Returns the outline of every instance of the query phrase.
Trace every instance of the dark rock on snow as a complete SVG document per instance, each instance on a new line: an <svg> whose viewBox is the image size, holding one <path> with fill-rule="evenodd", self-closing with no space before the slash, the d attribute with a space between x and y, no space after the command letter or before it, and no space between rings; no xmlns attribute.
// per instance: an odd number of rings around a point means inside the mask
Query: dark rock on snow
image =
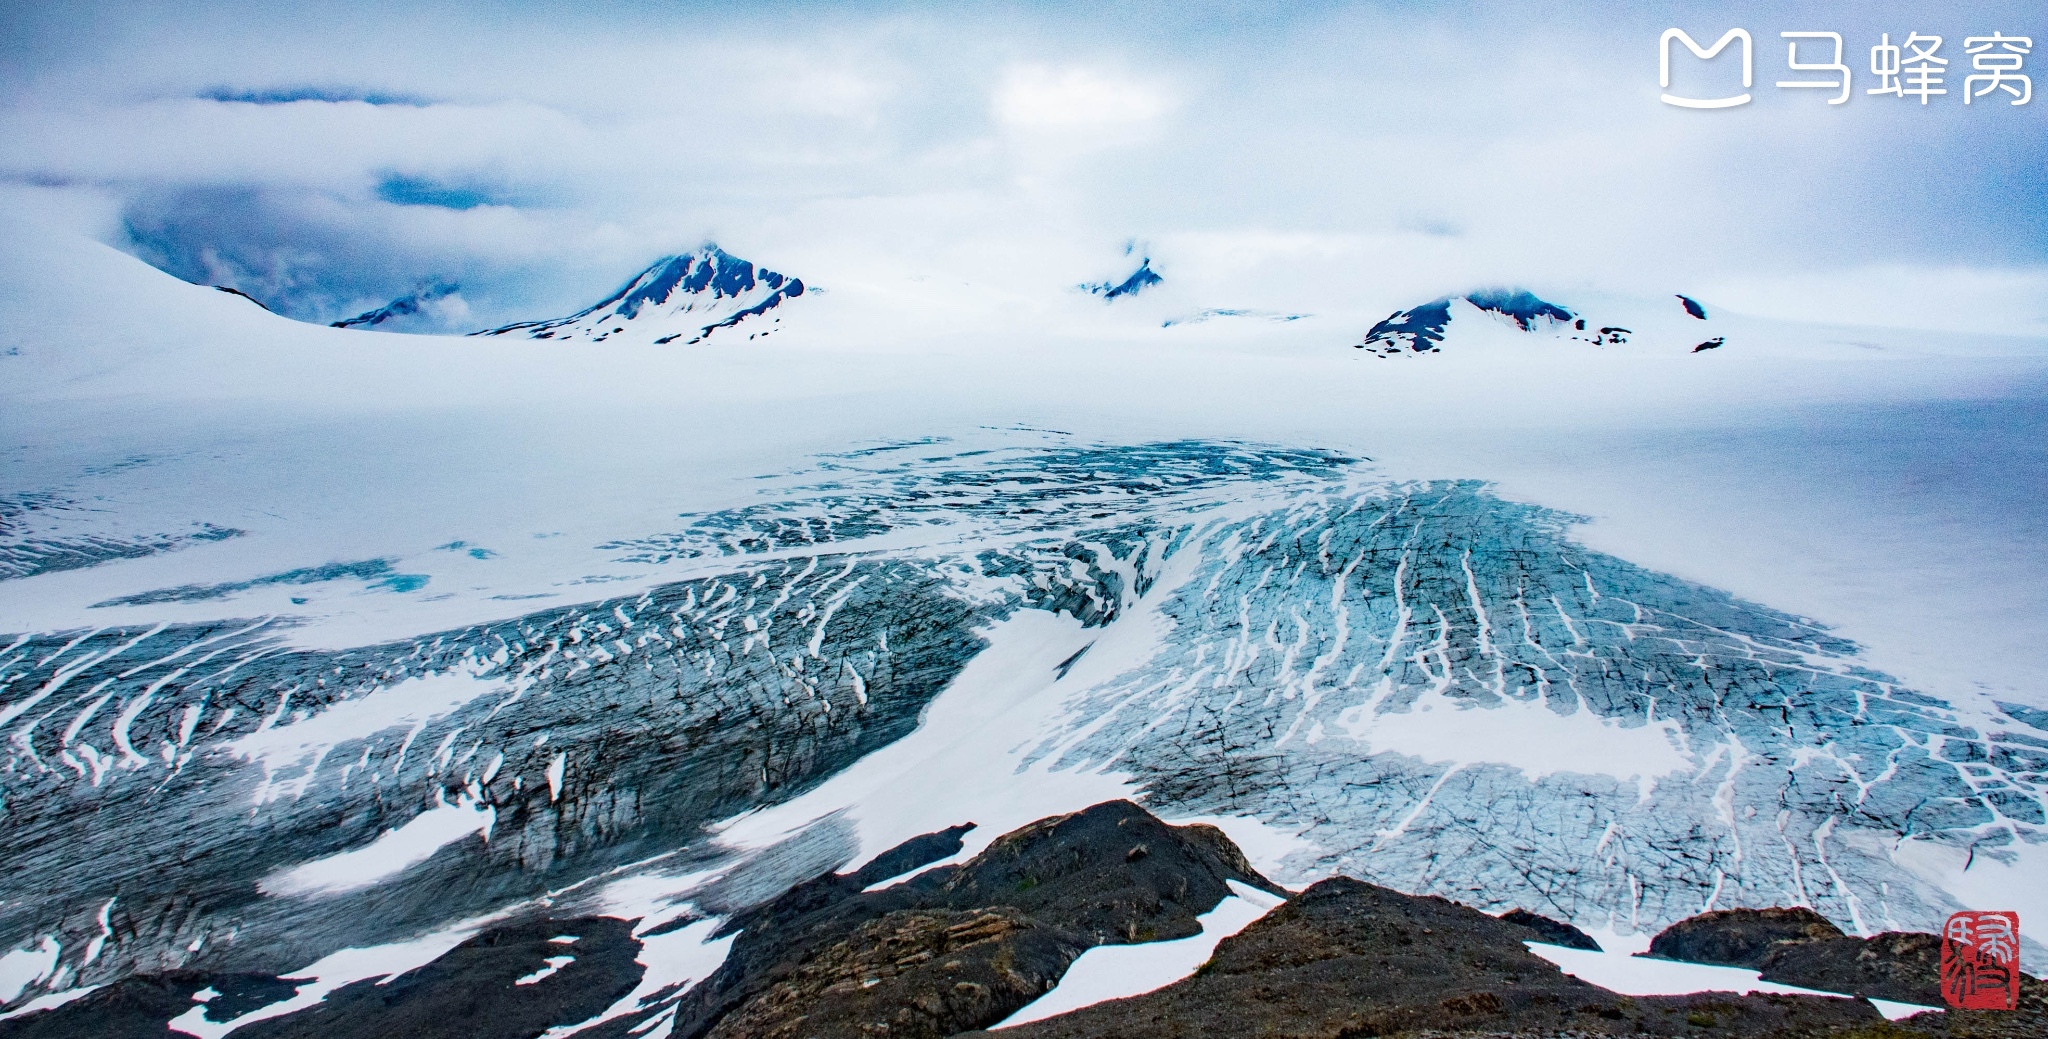
<svg viewBox="0 0 2048 1039"><path fill-rule="evenodd" d="M170 1039L174 1035L166 1024L194 1007L192 996L210 986L210 977L202 972L175 971L152 975L138 975L119 980L59 1008L0 1022L0 1039L70 1039L89 1036L110 1039Z"/></svg>
<svg viewBox="0 0 2048 1039"><path fill-rule="evenodd" d="M1925 933L1889 932L1868 938L1845 936L1830 923L1808 909L1722 910L1681 921L1655 937L1649 955L1754 968L1766 981L1855 996L1938 1007L1944 1005L1940 989L1940 936ZM1876 1034L1895 1037L1924 1036L2048 1037L2048 984L2023 975L2019 1010L2013 1012L1953 1011L1918 1015Z"/></svg>
<svg viewBox="0 0 2048 1039"><path fill-rule="evenodd" d="M1077 288L1111 301L1127 296L1133 296L1150 287L1161 283L1164 279L1150 267L1149 257L1143 257L1139 266L1130 275L1118 282L1107 281L1081 284Z"/></svg>
<svg viewBox="0 0 2048 1039"><path fill-rule="evenodd" d="M589 917L508 924L479 934L424 967L390 979L371 979L338 989L315 1006L236 1029L236 1039L434 1039L530 1039L553 1026L589 1020L632 989L643 973L628 920ZM307 980L260 975L175 971L129 977L61 1007L0 1023L0 1039L141 1039L175 1039L167 1023L195 1009L195 996L212 989L203 1014L207 1020L222 1023L293 996ZM557 969L525 984L518 983L552 966Z"/></svg>
<svg viewBox="0 0 2048 1039"><path fill-rule="evenodd" d="M1652 957L1759 969L1767 953L1779 942L1834 939L1843 937L1843 932L1821 915L1806 908L1739 909L1709 912L1677 923L1654 936L1647 954Z"/></svg>
<svg viewBox="0 0 2048 1039"><path fill-rule="evenodd" d="M271 309L261 301L240 289L222 285L215 285L214 288L221 292L237 296L255 304L266 311Z"/></svg>
<svg viewBox="0 0 2048 1039"><path fill-rule="evenodd" d="M1942 1004L1939 973L1942 940L1937 935L1908 932L1889 932L1869 938L1845 937L1777 943L1763 955L1758 967L1764 979L1785 984L1909 1003L1938 1006Z"/></svg>
<svg viewBox="0 0 2048 1039"><path fill-rule="evenodd" d="M1583 931L1573 926L1518 908L1501 915L1500 920L1530 929L1540 936L1537 940L1554 945L1596 952L1601 951L1599 944Z"/></svg>
<svg viewBox="0 0 2048 1039"><path fill-rule="evenodd" d="M247 1026L232 1033L239 1039L440 1039L508 1039L537 1036L553 1025L578 1023L597 1015L637 986L645 969L635 960L640 944L632 938L630 921L599 917L557 920L543 919L494 928L467 941L422 968L388 979L366 980L342 988L309 1009Z"/></svg>
<svg viewBox="0 0 2048 1039"><path fill-rule="evenodd" d="M421 288L410 294L393 300L385 305L361 313L353 317L332 322L331 328L370 328L420 315L428 305L458 292L459 286L453 283L434 283Z"/></svg>
<svg viewBox="0 0 2048 1039"><path fill-rule="evenodd" d="M1404 311L1398 311L1373 326L1354 348L1370 350L1381 356L1406 352L1421 353L1438 352L1451 316L1451 304L1462 298L1477 308L1509 320L1524 331L1531 331L1550 323L1575 323L1581 331L1586 324L1568 309L1546 301L1526 290L1498 288L1477 290L1459 297L1447 296Z"/></svg>
<svg viewBox="0 0 2048 1039"><path fill-rule="evenodd" d="M892 878L958 853L964 845L963 836L977 827L971 822L912 838L874 858L853 875L853 880L863 888Z"/></svg>

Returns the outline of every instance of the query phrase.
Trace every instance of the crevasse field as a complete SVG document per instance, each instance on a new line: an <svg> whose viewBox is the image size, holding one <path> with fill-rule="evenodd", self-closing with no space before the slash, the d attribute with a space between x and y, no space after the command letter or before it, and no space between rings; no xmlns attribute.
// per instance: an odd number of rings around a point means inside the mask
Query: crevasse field
<svg viewBox="0 0 2048 1039"><path fill-rule="evenodd" d="M1769 322L1662 298L1544 295L1617 338L1452 301L1433 351L1356 349L1379 316L1338 300L1316 315L1251 314L1163 290L1112 302L1050 282L1039 292L846 268L738 301L673 278L647 304L480 336L411 336L301 324L30 220L10 218L0 257L0 1002L64 993L137 971L232 962L319 981L242 1019L179 1024L207 1036L308 1005L344 983L420 964L523 906L619 914L642 922L646 979L606 1020L717 966L713 920L822 870L862 862L908 837L973 820L964 858L1013 826L1117 797L1224 828L1266 874L1295 888L1336 872L1498 911L1521 906L1624 941L1713 907L1807 905L1859 931L1933 930L1952 909L1996 907L2048 921L2048 504L2048 341Z"/></svg>

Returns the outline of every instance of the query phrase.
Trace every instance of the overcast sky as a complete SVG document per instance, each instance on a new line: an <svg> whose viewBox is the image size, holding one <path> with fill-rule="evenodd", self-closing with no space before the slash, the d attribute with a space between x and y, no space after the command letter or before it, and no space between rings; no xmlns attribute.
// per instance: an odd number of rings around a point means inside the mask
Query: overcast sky
<svg viewBox="0 0 2048 1039"><path fill-rule="evenodd" d="M68 215L80 228L190 279L236 284L297 316L331 321L436 281L462 284L451 327L557 315L596 300L652 259L705 241L816 283L963 271L1023 294L1117 274L1124 243L1137 239L1167 276L1221 304L1314 310L1333 298L1390 308L1485 284L1697 295L1737 309L1792 318L2048 333L2048 97L2014 108L1999 94L1963 105L1964 37L1997 31L2038 41L2025 72L2048 71L2048 9L2037 3L1839 5L1718 3L1541 5L1317 4L990 5L872 4L365 5L309 16L296 5L10 4L0 15L0 204ZM1722 111L1687 111L1658 102L1657 39L1674 25L1706 44L1738 25L1756 38L1754 102ZM1943 35L1949 93L1927 105L1865 93L1877 33ZM1827 106L1829 91L1784 89L1786 30L1840 31L1855 78L1848 104ZM1740 78L1733 48L1708 66L1680 51L1674 88L1711 95Z"/></svg>

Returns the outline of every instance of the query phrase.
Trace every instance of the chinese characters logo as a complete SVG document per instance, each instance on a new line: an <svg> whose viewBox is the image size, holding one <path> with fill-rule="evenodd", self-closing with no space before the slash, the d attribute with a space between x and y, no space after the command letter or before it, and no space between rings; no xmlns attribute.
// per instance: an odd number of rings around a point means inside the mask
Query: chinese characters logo
<svg viewBox="0 0 2048 1039"><path fill-rule="evenodd" d="M1696 109L1728 108L1748 103L1754 76L1752 36L1743 28L1731 29L1710 47L1703 47L1682 29L1670 28L1659 39L1660 98L1665 104ZM1931 99L1949 94L1950 58L1940 55L1946 38L1912 31L1897 45L1888 31L1870 49L1869 68L1878 85L1864 90L1865 95L1883 95L1928 105ZM2032 38L1994 32L1987 36L1965 36L1961 53L1971 60L1958 92L1966 106L1978 99L2005 100L2014 107L2031 101L2031 79L2023 70L2026 56L2031 53ZM1787 65L1791 72L1827 75L1775 81L1776 87L1788 89L1822 89L1834 92L1825 103L1838 106L1851 100L1854 74L1844 59L1846 43L1842 34L1822 31L1786 31L1779 34L1787 43ZM1713 98L1696 98L1671 93L1673 43L1679 44L1701 61L1710 60L1734 43L1740 42L1743 93ZM1807 59L1821 57L1826 60L1802 60L1801 41L1808 41Z"/></svg>
<svg viewBox="0 0 2048 1039"><path fill-rule="evenodd" d="M2013 912L1966 911L1953 914L1944 927L1941 960L1941 987L1944 998L1952 1008L1976 1010L2016 1010L2020 981L2018 915Z"/></svg>

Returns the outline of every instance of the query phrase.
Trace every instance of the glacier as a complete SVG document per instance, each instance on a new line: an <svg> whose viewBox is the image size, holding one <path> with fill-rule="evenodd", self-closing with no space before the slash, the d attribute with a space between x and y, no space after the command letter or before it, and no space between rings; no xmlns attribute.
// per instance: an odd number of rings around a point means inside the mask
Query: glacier
<svg viewBox="0 0 2048 1039"><path fill-rule="evenodd" d="M1250 817L1304 843L1283 860L1285 882L1340 873L1498 909L1520 906L1599 926L1651 930L1715 906L1802 903L1863 929L1931 928L1957 903L1888 851L1902 842L1933 842L1997 862L2043 843L2048 734L2019 717L1976 718L1862 664L1857 647L1815 624L1571 544L1572 516L1502 499L1475 481L1393 482L1339 453L1202 440L1118 446L1000 445L895 444L831 457L739 508L686 516L674 531L604 545L622 560L688 560L716 575L392 643L323 652L291 647L284 622L255 619L14 635L0 654L8 862L0 928L83 950L101 932L122 936L90 962L66 961L80 981L186 964L213 947L281 971L346 947L382 943L659 860L663 871L730 858L713 840L719 822L796 795L909 732L927 706L986 644L977 631L1022 609L1067 615L1094 634L1038 680L1057 690L1060 715L1019 760L1061 772L1116 772L1161 812ZM1129 623L1158 626L1153 652L1075 682L1089 648ZM433 818L442 838L356 881L378 848Z"/></svg>
<svg viewBox="0 0 2048 1039"><path fill-rule="evenodd" d="M1897 420L1907 407L2015 392L2041 373L2041 344L1777 325L1674 301L1568 300L1613 326L1513 320L1461 299L1428 364L1374 365L1349 346L1372 319L1337 304L1288 321L1162 323L1161 314L1198 312L1168 284L1112 308L1053 284L1042 322L961 326L961 307L901 305L913 287L849 282L742 320L776 335L743 351L680 351L656 342L754 308L795 279L668 315L651 287L629 327L616 322L632 286L553 336L417 337L297 324L102 251L24 236L0 258L0 308L37 333L1 361L8 466L0 524L0 954L11 1007L140 972L227 969L287 974L387 950L446 951L489 921L540 908L640 918L702 977L710 921L917 834L977 821L963 856L1012 825L1125 795L1170 819L1215 821L1272 877L1297 886L1336 872L1499 910L1518 905L1605 933L1640 934L1711 907L1803 903L1855 930L1932 927L1950 908L2021 900L2043 861L2048 705L2040 703L2031 516L2008 492L2035 471L2022 453L1996 456L1955 513L1852 500L1833 482L1883 449L1970 460L2005 427ZM1788 416L1824 415L1844 402L1880 410L1839 458L1782 446ZM1708 331L1730 345L1695 358Z"/></svg>

